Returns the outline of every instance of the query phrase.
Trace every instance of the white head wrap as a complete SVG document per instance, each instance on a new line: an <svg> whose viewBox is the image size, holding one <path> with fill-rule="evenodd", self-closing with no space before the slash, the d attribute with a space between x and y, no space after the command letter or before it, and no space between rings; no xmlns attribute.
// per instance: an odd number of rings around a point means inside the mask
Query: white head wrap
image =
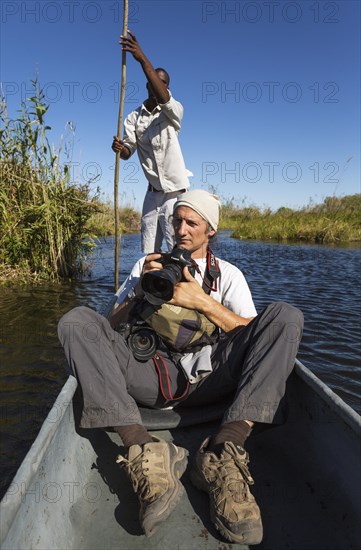
<svg viewBox="0 0 361 550"><path fill-rule="evenodd" d="M182 194L176 202L173 211L174 213L179 206L186 206L197 212L203 219L207 221L212 228L216 231L218 226L219 220L220 201L217 196L201 189L196 189Z"/></svg>

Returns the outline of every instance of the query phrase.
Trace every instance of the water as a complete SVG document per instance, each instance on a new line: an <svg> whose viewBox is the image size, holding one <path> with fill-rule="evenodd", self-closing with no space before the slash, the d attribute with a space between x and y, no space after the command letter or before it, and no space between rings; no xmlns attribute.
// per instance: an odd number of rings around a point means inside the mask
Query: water
<svg viewBox="0 0 361 550"><path fill-rule="evenodd" d="M305 330L298 357L351 406L361 414L360 391L361 384L359 367L360 347L360 284L359 280L361 253L360 247L341 248L320 246L302 246L239 241L229 238L229 233L221 232L212 246L215 253L238 266L244 273L251 288L256 306L259 311L271 301L287 301L303 310L305 317ZM39 430L44 419L66 378L66 364L56 333L57 323L62 314L77 305L87 305L99 311L106 305L114 290L114 242L111 238L99 243L94 256L91 275L81 281L36 287L0 288L0 309L2 322L0 332L0 367L2 404L0 422L2 444L1 449L2 474L1 493L5 490ZM132 265L141 255L139 235L129 235L121 239L120 281L124 280Z"/></svg>

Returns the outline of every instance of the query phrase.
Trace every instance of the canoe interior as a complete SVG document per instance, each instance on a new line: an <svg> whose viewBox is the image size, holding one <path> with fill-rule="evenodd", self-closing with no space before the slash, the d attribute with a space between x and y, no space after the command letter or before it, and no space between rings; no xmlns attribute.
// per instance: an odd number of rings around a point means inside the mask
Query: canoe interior
<svg viewBox="0 0 361 550"><path fill-rule="evenodd" d="M1 517L4 549L133 549L212 549L243 548L224 541L210 523L207 496L198 492L190 483L187 470L182 479L186 491L180 503L164 525L149 539L143 536L138 521L138 502L124 473L114 462L121 448L117 435L100 430L75 430L73 395L76 382L71 377L59 397L38 438L19 471L2 503ZM255 432L249 439L247 446L251 459L251 471L255 480L254 492L261 509L264 526L264 539L259 548L280 550L285 549L299 550L361 548L359 527L361 498L359 416L346 421L339 415L338 407L315 391L295 371L290 378L286 395L290 406L288 421L285 425ZM218 424L214 421L200 425L174 428L153 433L189 449L191 459L197 446Z"/></svg>

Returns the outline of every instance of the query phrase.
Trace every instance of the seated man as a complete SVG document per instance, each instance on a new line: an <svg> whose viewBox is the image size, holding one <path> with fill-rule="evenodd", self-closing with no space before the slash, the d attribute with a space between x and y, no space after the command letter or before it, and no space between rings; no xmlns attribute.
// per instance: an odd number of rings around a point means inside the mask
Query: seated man
<svg viewBox="0 0 361 550"><path fill-rule="evenodd" d="M246 439L255 423L279 423L283 421L280 402L284 394L286 381L293 368L303 326L303 316L299 310L285 303L272 303L257 315L249 288L243 275L235 266L214 256L209 247L209 240L216 233L219 219L219 203L216 197L203 190L193 190L182 195L175 204L173 222L177 247L189 251L195 267L194 278L188 267L184 267L182 280L175 285L173 296L165 306L176 311L196 311L216 329L208 343L194 351L183 348L182 353L175 353L173 348L162 342L153 357L143 362L135 359L123 335L113 329L134 316L134 307L144 303L142 277L163 268L160 254L151 254L138 261L119 292L118 304L109 321L89 308L79 307L66 314L59 323L59 336L70 364L80 384L84 400L81 424L84 428L113 427L119 434L127 451L126 457L119 457L118 462L126 468L141 503L140 520L146 535L153 534L158 525L167 518L179 500L184 489L179 480L187 466L187 450L151 436L142 424L138 404L156 408L182 403L199 406L231 397L232 402L225 412L219 429L201 444L191 471L191 479L194 485L209 494L212 521L225 538L232 542L257 545L262 539L262 523L259 509L249 487L253 482L248 466L248 455L244 448Z"/></svg>

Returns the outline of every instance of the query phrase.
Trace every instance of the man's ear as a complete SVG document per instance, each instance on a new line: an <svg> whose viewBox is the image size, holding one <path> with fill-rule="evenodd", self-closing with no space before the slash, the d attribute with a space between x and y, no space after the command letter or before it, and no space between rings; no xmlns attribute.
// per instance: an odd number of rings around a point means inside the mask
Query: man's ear
<svg viewBox="0 0 361 550"><path fill-rule="evenodd" d="M207 236L210 238L214 236L216 232L214 229L210 229Z"/></svg>

